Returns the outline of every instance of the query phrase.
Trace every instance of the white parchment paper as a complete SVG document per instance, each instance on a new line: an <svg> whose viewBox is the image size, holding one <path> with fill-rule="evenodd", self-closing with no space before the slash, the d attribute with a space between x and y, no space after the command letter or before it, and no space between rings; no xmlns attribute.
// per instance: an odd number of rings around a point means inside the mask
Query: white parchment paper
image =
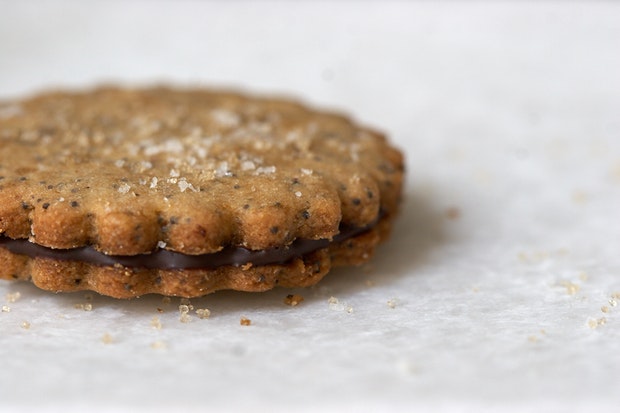
<svg viewBox="0 0 620 413"><path fill-rule="evenodd" d="M155 295L124 302L86 293L51 294L24 283L0 281L0 410L95 411L107 410L272 411L498 411L614 411L620 403L620 57L620 6L610 2L531 3L279 2L2 2L0 16L0 98L7 99L54 87L87 87L102 83L208 85L295 96L312 105L335 108L386 132L408 157L408 174L402 211L391 238L365 267L336 270L315 288L254 294L223 292L190 301L194 309L210 309L210 319L200 319L194 311L181 323L178 298L168 302ZM304 301L294 308L282 303L288 293L302 294ZM251 320L251 326L240 326L242 316Z"/></svg>

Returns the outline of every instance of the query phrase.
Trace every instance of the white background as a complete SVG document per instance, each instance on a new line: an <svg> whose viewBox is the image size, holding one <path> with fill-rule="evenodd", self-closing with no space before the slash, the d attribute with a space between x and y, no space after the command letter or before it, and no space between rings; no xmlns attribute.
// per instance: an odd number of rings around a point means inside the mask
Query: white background
<svg viewBox="0 0 620 413"><path fill-rule="evenodd" d="M393 236L368 267L333 271L318 287L298 291L306 300L296 308L283 305L286 289L262 294L220 293L191 301L195 308L210 308L211 319L180 323L177 298L168 305L155 295L125 302L82 293L57 295L38 291L29 284L0 282L0 315L0 409L97 410L269 410L410 411L414 408L451 411L617 410L620 398L620 5L602 2L497 3L313 2L0 2L0 99L19 97L56 87L84 88L107 82L135 85L158 83L242 88L252 92L295 96L311 105L343 110L362 122L386 131L407 156L406 198ZM252 320L252 326L240 326L242 315ZM153 317L159 317L161 329L153 328ZM93 311L78 308L89 302Z"/></svg>

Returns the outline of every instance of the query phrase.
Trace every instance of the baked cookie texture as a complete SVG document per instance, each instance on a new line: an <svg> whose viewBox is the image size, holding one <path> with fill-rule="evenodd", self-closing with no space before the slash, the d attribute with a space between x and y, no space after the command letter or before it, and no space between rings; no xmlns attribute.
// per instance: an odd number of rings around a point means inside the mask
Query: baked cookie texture
<svg viewBox="0 0 620 413"><path fill-rule="evenodd" d="M400 201L404 167L403 156L381 133L356 125L344 116L313 110L289 100L265 98L224 91L167 88L129 89L106 87L83 92L52 92L19 101L0 102L0 238L23 239L51 249L71 249L88 246L106 255L132 256L164 249L190 255L210 254L235 246L254 251L286 247L297 239L332 239L344 227L370 228L363 233L285 262L263 265L225 265L214 268L149 269L119 265L105 266L85 262L21 255L0 244L0 278L32 280L38 287L53 291L93 290L105 295L126 298L152 293L188 297L200 296L221 289L264 291L278 285L288 287L309 286L320 280L332 266L361 264L369 258L378 242L387 236Z"/></svg>

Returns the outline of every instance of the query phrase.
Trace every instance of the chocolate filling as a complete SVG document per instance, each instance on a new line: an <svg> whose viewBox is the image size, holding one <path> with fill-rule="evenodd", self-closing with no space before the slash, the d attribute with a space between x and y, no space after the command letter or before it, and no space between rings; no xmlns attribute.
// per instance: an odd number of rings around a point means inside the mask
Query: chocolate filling
<svg viewBox="0 0 620 413"><path fill-rule="evenodd" d="M130 256L112 255L107 255L89 246L70 249L55 249L39 245L24 239L12 239L0 234L0 245L15 254L25 255L31 257L43 257L61 260L85 262L103 266L113 266L117 264L128 267L137 267L151 269L196 269L200 268L209 269L227 265L241 266L250 263L256 266L274 264L282 264L294 259L326 247L333 243L338 243L366 232L376 225L376 221L364 227L341 226L340 231L332 240L324 239L315 240L303 239L298 239L288 246L272 248L263 250L252 250L241 247L227 247L218 252L199 255L188 255L163 249L158 249L150 253Z"/></svg>

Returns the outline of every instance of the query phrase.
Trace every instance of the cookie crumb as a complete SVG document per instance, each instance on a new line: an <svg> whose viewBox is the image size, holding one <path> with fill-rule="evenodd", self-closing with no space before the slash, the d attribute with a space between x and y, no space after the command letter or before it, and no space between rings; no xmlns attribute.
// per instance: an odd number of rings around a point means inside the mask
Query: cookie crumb
<svg viewBox="0 0 620 413"><path fill-rule="evenodd" d="M113 338L112 337L109 333L106 333L102 336L101 340L103 344L110 344L113 342Z"/></svg>
<svg viewBox="0 0 620 413"><path fill-rule="evenodd" d="M30 322L26 321L23 321L21 324L21 326L22 328L27 330L30 329L31 325Z"/></svg>
<svg viewBox="0 0 620 413"><path fill-rule="evenodd" d="M461 212L459 208L455 207L450 207L445 210L445 217L451 220L455 220L461 217Z"/></svg>
<svg viewBox="0 0 620 413"><path fill-rule="evenodd" d="M592 319L588 320L588 325L591 329L595 329L606 324L607 320L605 317L603 317L596 319Z"/></svg>
<svg viewBox="0 0 620 413"><path fill-rule="evenodd" d="M388 307L393 309L397 306L399 302L398 299L394 298L390 299L387 302Z"/></svg>
<svg viewBox="0 0 620 413"><path fill-rule="evenodd" d="M180 306L179 304L180 321L183 323L187 323L191 321L191 317L189 315L190 308L189 306L185 304L181 304Z"/></svg>
<svg viewBox="0 0 620 413"><path fill-rule="evenodd" d="M604 306L601 307L601 311L604 313L608 313L609 311L609 307L608 307L604 305Z"/></svg>
<svg viewBox="0 0 620 413"><path fill-rule="evenodd" d="M579 190L575 190L572 195L572 199L575 204L585 204L588 200L588 195L584 192Z"/></svg>
<svg viewBox="0 0 620 413"><path fill-rule="evenodd" d="M328 299L328 303L329 307L331 310L340 311L344 310L344 305L340 303L338 299L336 297L332 296Z"/></svg>
<svg viewBox="0 0 620 413"><path fill-rule="evenodd" d="M240 325L245 326L250 326L251 324L251 320L247 318L242 316L240 319Z"/></svg>
<svg viewBox="0 0 620 413"><path fill-rule="evenodd" d="M76 303L74 306L75 309L80 309L84 311L92 311L92 304L90 303Z"/></svg>
<svg viewBox="0 0 620 413"><path fill-rule="evenodd" d="M188 298L181 298L180 300L180 304L183 305L187 305L189 308L189 310L193 310L193 306Z"/></svg>
<svg viewBox="0 0 620 413"><path fill-rule="evenodd" d="M350 314L354 312L353 307L349 305L345 305L345 303L340 302L338 298L331 296L328 300L328 305L330 310L337 311L345 311Z"/></svg>
<svg viewBox="0 0 620 413"><path fill-rule="evenodd" d="M290 294L285 297L284 302L287 305L292 306L296 306L301 303L304 299L301 295L295 294Z"/></svg>
<svg viewBox="0 0 620 413"><path fill-rule="evenodd" d="M200 319L206 319L210 318L211 313L209 309L204 308L198 308L200 309L196 309L195 312Z"/></svg>
<svg viewBox="0 0 620 413"><path fill-rule="evenodd" d="M580 290L580 286L577 284L568 281L564 281L559 284L567 289L566 290L566 291L568 295L574 295Z"/></svg>
<svg viewBox="0 0 620 413"><path fill-rule="evenodd" d="M166 343L162 341L156 341L152 343L150 347L153 349L166 349L167 347Z"/></svg>
<svg viewBox="0 0 620 413"><path fill-rule="evenodd" d="M14 303L20 299L21 297L21 293L19 292L15 292L11 293L7 293L5 297L6 301L9 303Z"/></svg>
<svg viewBox="0 0 620 413"><path fill-rule="evenodd" d="M3 305L1 308L1 312L5 312L7 313L11 311L11 308L7 305Z"/></svg>
<svg viewBox="0 0 620 413"><path fill-rule="evenodd" d="M161 330L162 326L160 319L156 316L155 316L151 319L150 323L151 327L152 327L157 330Z"/></svg>

